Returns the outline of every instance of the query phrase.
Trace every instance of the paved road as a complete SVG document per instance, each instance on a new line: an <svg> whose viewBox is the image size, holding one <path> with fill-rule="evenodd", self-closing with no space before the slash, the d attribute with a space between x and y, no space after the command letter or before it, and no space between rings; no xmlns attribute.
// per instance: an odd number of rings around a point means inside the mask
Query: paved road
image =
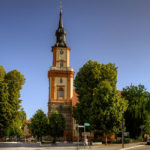
<svg viewBox="0 0 150 150"><path fill-rule="evenodd" d="M8 147L4 148L0 147L0 150L76 150L78 149L76 148L78 147L10 147L10 148ZM103 146L97 146L89 147L83 148L85 147L79 147L79 149L77 150L118 150L122 150L124 149L121 149L121 145L111 145L107 146L101 145ZM150 150L150 145L137 145L131 146L131 145L129 146L125 146L125 149L124 150L146 150Z"/></svg>

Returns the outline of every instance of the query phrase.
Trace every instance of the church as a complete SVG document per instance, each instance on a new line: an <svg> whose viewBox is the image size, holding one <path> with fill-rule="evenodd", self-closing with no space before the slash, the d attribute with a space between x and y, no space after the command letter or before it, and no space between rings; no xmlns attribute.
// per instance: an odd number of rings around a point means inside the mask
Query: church
<svg viewBox="0 0 150 150"><path fill-rule="evenodd" d="M55 34L56 36L56 42L53 47L52 45L53 60L52 65L49 70L48 72L49 86L49 91L48 110L48 114L49 114L55 110L56 110L63 115L66 121L66 129L64 135L64 140L71 141L75 135L75 124L74 119L72 116L73 105L74 107L78 101L77 94L76 95L74 88L73 90L74 71L72 67L70 67L70 49L68 45L66 43L66 32L63 26L62 14L62 10L60 8L59 24Z"/></svg>

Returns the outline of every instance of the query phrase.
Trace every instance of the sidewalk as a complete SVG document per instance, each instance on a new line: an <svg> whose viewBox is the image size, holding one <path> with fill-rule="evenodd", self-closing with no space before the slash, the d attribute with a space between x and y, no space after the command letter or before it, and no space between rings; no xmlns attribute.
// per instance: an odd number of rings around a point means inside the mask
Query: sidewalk
<svg viewBox="0 0 150 150"><path fill-rule="evenodd" d="M78 149L82 150L86 150L84 149L89 150L87 149L92 150L129 150L134 147L144 146L146 144L142 142L139 143L136 143L124 144L124 149L122 149L122 144L110 144L106 145L102 144L103 145L98 146L84 147L86 148L82 147L81 149L81 147Z"/></svg>

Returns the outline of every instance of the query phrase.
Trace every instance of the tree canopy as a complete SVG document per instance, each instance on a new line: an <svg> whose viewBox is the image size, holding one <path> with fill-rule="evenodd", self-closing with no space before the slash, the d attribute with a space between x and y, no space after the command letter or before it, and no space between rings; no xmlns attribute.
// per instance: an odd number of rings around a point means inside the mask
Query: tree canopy
<svg viewBox="0 0 150 150"><path fill-rule="evenodd" d="M146 131L146 126L150 126L149 123L150 123L149 119L150 105L150 95L146 90L144 86L144 85L139 84L138 86L131 85L126 87L127 88L123 88L122 96L126 99L128 100L129 107L125 113L125 122L127 131L131 132L130 133L130 137L134 138L138 137L141 133L140 125L145 125L145 129Z"/></svg>
<svg viewBox="0 0 150 150"><path fill-rule="evenodd" d="M8 136L19 136L17 137L25 135L24 134L24 127L26 119L26 114L23 108L22 107L19 111L19 113L16 119L14 120L13 121L11 125L7 128L5 130L5 134Z"/></svg>
<svg viewBox="0 0 150 150"><path fill-rule="evenodd" d="M122 109L126 110L127 106L127 101L126 101L119 95L116 87L117 79L117 68L114 64L110 63L105 65L106 64L99 64L99 63L95 61L89 60L86 64L81 67L75 78L74 85L75 85L75 89L78 95L79 101L79 102L76 106L73 111L74 116L78 124L83 124L88 121L91 125L91 129L94 131L101 131L106 134L109 134L106 132L117 132L117 130L120 126L120 124L122 116Z"/></svg>
<svg viewBox="0 0 150 150"><path fill-rule="evenodd" d="M0 128L1 132L0 133L2 133L2 130L9 127L18 116L19 114L19 109L21 108L20 91L25 82L25 78L24 77L19 71L15 70L9 71L11 72L6 73L5 69L1 66L0 67Z"/></svg>
<svg viewBox="0 0 150 150"><path fill-rule="evenodd" d="M47 134L47 130L48 120L46 115L40 108L39 111L38 109L31 120L31 124L30 122L29 127L30 128L34 137L37 137L37 139L42 141L42 136L48 135Z"/></svg>
<svg viewBox="0 0 150 150"><path fill-rule="evenodd" d="M49 122L48 127L49 131L49 135L53 137L54 139L54 144L55 142L57 137L62 137L64 134L64 132L66 125L65 119L63 115L59 113L57 112L59 111L55 111L51 113L49 117Z"/></svg>

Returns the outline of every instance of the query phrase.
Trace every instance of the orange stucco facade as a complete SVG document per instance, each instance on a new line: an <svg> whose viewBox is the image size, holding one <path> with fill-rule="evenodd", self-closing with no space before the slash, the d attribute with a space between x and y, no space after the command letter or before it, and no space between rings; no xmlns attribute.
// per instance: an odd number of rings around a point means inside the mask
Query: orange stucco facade
<svg viewBox="0 0 150 150"><path fill-rule="evenodd" d="M53 65L48 72L49 84L49 92L48 109L48 113L49 115L52 111L56 110L63 114L65 118L66 122L65 139L68 140L72 140L73 134L73 127L72 108L73 89L73 83L74 73L73 68L70 67L70 48L66 47L62 47L56 46L54 47L52 47L53 57Z"/></svg>

